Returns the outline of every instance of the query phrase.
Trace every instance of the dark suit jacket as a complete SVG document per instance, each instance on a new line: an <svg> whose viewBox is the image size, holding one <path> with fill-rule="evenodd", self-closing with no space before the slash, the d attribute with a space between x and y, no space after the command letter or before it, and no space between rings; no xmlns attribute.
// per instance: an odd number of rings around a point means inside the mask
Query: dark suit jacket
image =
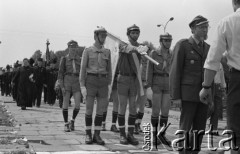
<svg viewBox="0 0 240 154"><path fill-rule="evenodd" d="M191 37L188 39L184 39L179 41L176 45L173 52L172 63L170 71L170 94L173 100L178 99L180 99L184 101L199 102L200 102L199 95L199 93L202 88L202 86L204 70L203 66L210 46L206 43L204 41L203 46L203 50L201 51L200 47L196 44L195 40Z"/></svg>

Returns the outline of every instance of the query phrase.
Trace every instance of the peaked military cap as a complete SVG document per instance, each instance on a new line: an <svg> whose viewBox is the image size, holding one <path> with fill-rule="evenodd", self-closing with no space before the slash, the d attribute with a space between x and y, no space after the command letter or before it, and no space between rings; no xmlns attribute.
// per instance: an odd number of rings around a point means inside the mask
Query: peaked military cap
<svg viewBox="0 0 240 154"><path fill-rule="evenodd" d="M192 27L201 25L205 23L208 23L210 21L206 20L208 19L200 15L196 16L189 24L189 27L192 28Z"/></svg>
<svg viewBox="0 0 240 154"><path fill-rule="evenodd" d="M77 47L78 45L78 43L76 41L72 40L67 43L67 44L70 48L70 46Z"/></svg>
<svg viewBox="0 0 240 154"><path fill-rule="evenodd" d="M134 25L131 26L127 28L127 35L129 35L131 31L139 31L140 33L140 28L134 24Z"/></svg>

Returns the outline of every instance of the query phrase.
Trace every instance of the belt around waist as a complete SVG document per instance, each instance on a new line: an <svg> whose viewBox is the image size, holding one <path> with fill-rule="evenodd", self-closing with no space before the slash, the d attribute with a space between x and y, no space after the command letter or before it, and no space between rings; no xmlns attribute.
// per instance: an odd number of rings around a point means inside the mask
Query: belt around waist
<svg viewBox="0 0 240 154"><path fill-rule="evenodd" d="M169 77L169 74L165 73L155 73L152 75L156 76Z"/></svg>
<svg viewBox="0 0 240 154"><path fill-rule="evenodd" d="M91 73L87 73L87 75L98 77L105 77L106 79L107 75L108 74L101 74Z"/></svg>
<svg viewBox="0 0 240 154"><path fill-rule="evenodd" d="M65 73L65 75L74 76L78 77L79 75L79 73Z"/></svg>
<svg viewBox="0 0 240 154"><path fill-rule="evenodd" d="M123 76L136 76L136 74L132 73L134 74L130 73L124 73L120 72L119 74Z"/></svg>

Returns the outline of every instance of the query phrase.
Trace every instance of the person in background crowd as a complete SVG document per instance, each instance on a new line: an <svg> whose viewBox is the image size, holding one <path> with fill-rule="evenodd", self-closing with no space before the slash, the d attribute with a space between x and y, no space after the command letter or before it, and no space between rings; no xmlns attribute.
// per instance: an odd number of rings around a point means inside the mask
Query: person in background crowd
<svg viewBox="0 0 240 154"><path fill-rule="evenodd" d="M150 53L150 57L151 57L158 62L159 62L159 65L155 65L152 63L148 62L147 72L147 82L148 84L151 88L153 92L152 99L152 109L151 122L153 129L153 142L158 144L160 143L156 138L158 130L158 124L160 127L167 126L168 118L169 111L171 103L170 104L169 83L169 73L171 61L171 54L170 49L172 41L172 37L173 36L168 33L167 33L160 35L159 41L160 45L159 49L156 50ZM169 142L165 137L165 141L161 140L162 144L169 144ZM167 141L168 143L164 142Z"/></svg>
<svg viewBox="0 0 240 154"><path fill-rule="evenodd" d="M52 106L53 105L55 104L56 97L56 93L54 89L55 88L55 84L57 80L58 72L58 68L57 70L56 65L57 59L52 59L50 62L50 67L51 68L47 69L46 76L47 92L48 93L47 97L47 100L48 104Z"/></svg>
<svg viewBox="0 0 240 154"><path fill-rule="evenodd" d="M98 27L94 32L94 37L95 43L91 46L84 50L82 59L80 75L80 84L83 96L86 100L86 111L85 118L86 130L86 134L85 143L88 144L96 143L100 145L104 145L105 143L100 136L101 127L102 123L103 115L103 111L108 102L108 90L110 83L111 85L112 78L111 55L111 51L103 47L107 35L107 31L102 27ZM95 98L97 100L96 107L96 114L94 124L94 134L92 138L92 116L94 105Z"/></svg>
<svg viewBox="0 0 240 154"><path fill-rule="evenodd" d="M43 60L42 58L38 58L37 61L37 65L35 69L36 75L36 99L37 101L36 106L39 108L41 104L41 100L42 96L43 87L46 83L46 69L43 65Z"/></svg>
<svg viewBox="0 0 240 154"><path fill-rule="evenodd" d="M198 15L190 22L189 26L193 35L188 39L183 39L177 42L174 49L173 54L172 62L170 70L170 92L172 100L174 104L181 104L180 126L179 129L188 132L191 130L195 131L205 130L207 118L208 106L200 101L199 97L199 93L202 87L203 77L203 65L205 61L210 46L206 42L209 26L208 21L205 17ZM201 149L201 145L203 136L200 134L198 144L196 145L194 150L187 147L178 153L198 153ZM192 135L190 135L189 143L192 148L194 141ZM181 141L180 146L183 147L183 143ZM208 101L212 103L210 99Z"/></svg>
<svg viewBox="0 0 240 154"><path fill-rule="evenodd" d="M4 68L2 71L2 74L0 76L0 81L1 91L1 95L4 96L5 92L4 78L5 70Z"/></svg>
<svg viewBox="0 0 240 154"><path fill-rule="evenodd" d="M58 81L59 81L63 96L63 102L62 111L65 124L64 129L65 132L75 131L75 120L79 112L80 108L80 100L81 94L79 80L79 76L81 61L81 57L77 54L78 44L76 41L72 40L68 42L68 48L69 52L66 56L61 58L59 67L58 76ZM75 102L75 106L73 110L72 118L70 122L68 120L68 109L70 97L71 92L72 93L73 93L74 100Z"/></svg>
<svg viewBox="0 0 240 154"><path fill-rule="evenodd" d="M29 66L29 60L26 58L24 58L23 61L23 67L21 67L15 75L12 80L12 84L17 84L18 82L18 90L19 100L17 103L17 105L21 107L22 110L26 110L26 107L32 107L32 85L35 84L36 79L35 76L35 72L33 68Z"/></svg>
<svg viewBox="0 0 240 154"><path fill-rule="evenodd" d="M17 80L15 85L12 85L12 93L13 101L17 101L18 99L18 95L17 91L18 87L18 82ZM14 77L18 70L20 66L20 64L18 64L18 60L14 65L13 72L12 73L12 77Z"/></svg>
<svg viewBox="0 0 240 154"><path fill-rule="evenodd" d="M214 36L214 42L212 45L204 65L205 70L204 75L203 88L200 93L200 99L203 103L208 98L211 92L210 86L214 79L215 74L219 69L221 60L224 52L227 51L226 57L227 59L227 63L230 68L229 79L229 84L227 98L227 123L228 129L234 132L235 141L231 149L231 154L240 154L239 146L240 148L240 119L239 121L240 113L240 57L240 48L239 44L240 40L240 30L239 32L240 26L240 0L232 0L232 4L234 12L221 20L218 25L216 33Z"/></svg>

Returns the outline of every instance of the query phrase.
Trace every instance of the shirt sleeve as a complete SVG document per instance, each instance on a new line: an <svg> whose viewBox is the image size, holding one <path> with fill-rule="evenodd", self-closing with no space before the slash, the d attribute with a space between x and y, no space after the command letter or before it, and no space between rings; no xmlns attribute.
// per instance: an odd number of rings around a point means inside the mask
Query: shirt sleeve
<svg viewBox="0 0 240 154"><path fill-rule="evenodd" d="M220 66L221 59L223 54L226 50L227 48L227 44L225 36L226 32L226 25L225 27L224 22L220 22L218 25L217 29L214 36L214 40L211 46L204 65L204 68L215 71L218 71Z"/></svg>
<svg viewBox="0 0 240 154"><path fill-rule="evenodd" d="M80 86L85 86L86 72L87 65L88 61L88 49L86 48L83 52L83 54L81 62L80 75L79 76Z"/></svg>
<svg viewBox="0 0 240 154"><path fill-rule="evenodd" d="M108 85L110 85L112 80L112 66L111 57L111 53L109 50L109 56L108 69L108 81L109 79Z"/></svg>
<svg viewBox="0 0 240 154"><path fill-rule="evenodd" d="M64 57L62 57L60 61L58 75L58 79L60 87L63 88L64 86L63 82L64 76L64 72L65 74L64 69L64 64L63 60L64 62Z"/></svg>

